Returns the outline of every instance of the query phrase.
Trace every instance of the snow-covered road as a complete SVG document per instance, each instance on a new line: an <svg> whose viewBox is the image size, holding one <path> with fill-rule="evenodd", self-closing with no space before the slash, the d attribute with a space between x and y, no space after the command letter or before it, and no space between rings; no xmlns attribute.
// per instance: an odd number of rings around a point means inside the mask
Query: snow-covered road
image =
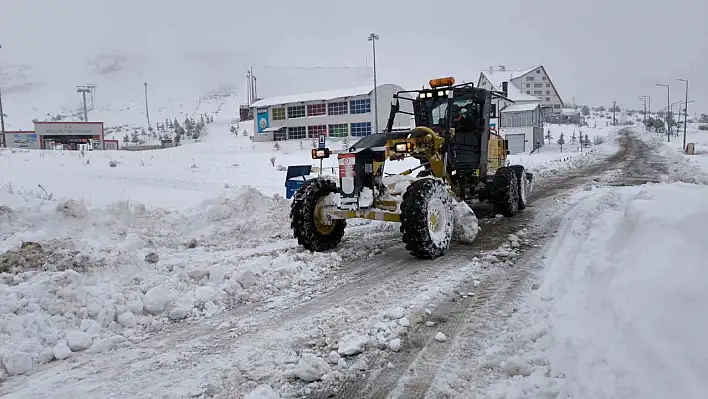
<svg viewBox="0 0 708 399"><path fill-rule="evenodd" d="M673 180L701 181L703 175L684 164L678 164L649 137L619 135L620 152L587 166L588 159L577 158L585 167L540 176L529 208L512 219L481 218L481 234L472 246L455 245L447 256L432 262L411 259L402 245L395 225L375 222L351 223L341 248L332 253L310 254L298 248L282 221L287 213L287 203L239 188L235 198L210 201L187 212L148 211L129 205L102 215L74 204L61 203L58 212L39 203L1 215L12 222L1 233L18 243L26 236L41 237L43 226L61 226L62 242L89 254L85 261L103 260L105 270L95 271L90 279L61 268L79 258L59 259L59 270L47 280L38 282L26 274L8 284L9 294L0 305L26 319L20 330L1 324L6 337L23 337L22 352L4 352L3 364L21 375L5 376L0 391L7 398L107 397L242 397L251 391L277 393L283 397L468 397L468 392L495 397L514 391L517 397L537 397L554 389L521 376L543 373L550 360L540 355L533 357L533 343L546 334L536 318L551 311L532 302L543 269L562 271L563 258L553 252L573 242L548 244L555 237L583 235L569 226L570 220L592 220L600 215L582 213L592 208L587 202L601 193L632 189L618 186ZM160 248L160 262L126 274L127 256L121 248L142 247L141 242L149 243L138 255L147 257L150 248ZM107 238L101 252L85 246L86 238L98 234ZM47 344L56 345L50 357L66 354L65 360L41 362ZM72 304L69 312L47 305L53 301ZM65 338L54 331L81 325ZM54 312L60 317L31 318L42 312ZM28 368L22 353L35 353ZM196 249L182 242L197 237ZM81 351L86 335L94 344ZM74 347L67 353L60 350L68 345Z"/></svg>

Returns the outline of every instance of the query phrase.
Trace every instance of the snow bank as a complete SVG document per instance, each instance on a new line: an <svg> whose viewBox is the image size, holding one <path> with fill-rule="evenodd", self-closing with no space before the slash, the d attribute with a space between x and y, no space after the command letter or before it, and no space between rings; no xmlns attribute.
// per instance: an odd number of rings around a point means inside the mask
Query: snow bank
<svg viewBox="0 0 708 399"><path fill-rule="evenodd" d="M493 370L499 380L493 386L480 388L488 397L553 396L583 398L708 397L708 384L703 377L708 370L708 354L704 342L708 332L708 321L704 309L708 296L708 271L705 267L708 250L703 240L708 212L708 187L681 183L606 190L580 194L586 197L561 228L555 242L549 249L544 281L538 290L529 294L528 301L511 320L509 329L497 338L495 347L480 362Z"/></svg>
<svg viewBox="0 0 708 399"><path fill-rule="evenodd" d="M335 268L342 259L336 254L317 254L290 250L297 244L292 242L288 219L289 206L285 200L266 197L250 187L239 187L233 197L220 197L183 212L169 211L121 202L108 209L88 209L76 201L57 203L32 199L25 203L5 193L0 196L0 202L13 204L0 218L1 233L0 250L8 251L0 257L0 360L8 374L23 374L39 364L66 358L79 351L101 352L129 342L139 342L171 322L211 317L241 304L298 297L320 285L323 276Z"/></svg>

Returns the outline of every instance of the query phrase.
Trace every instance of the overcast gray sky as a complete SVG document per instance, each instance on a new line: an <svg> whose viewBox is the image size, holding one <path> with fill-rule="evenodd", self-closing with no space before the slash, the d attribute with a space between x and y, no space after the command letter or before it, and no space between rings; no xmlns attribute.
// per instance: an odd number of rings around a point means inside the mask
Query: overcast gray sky
<svg viewBox="0 0 708 399"><path fill-rule="evenodd" d="M34 68L24 74L45 83L45 90L82 83L88 79L86 64L102 54L125 54L130 73L120 79L148 80L176 76L190 84L221 82L243 87L243 70L250 65L340 65L363 66L371 62L370 32L378 32L377 57L379 80L414 88L437 76L453 75L459 80L476 80L482 68L502 64L511 69L544 64L565 102L611 105L613 98L622 106L639 107L638 95L652 95L654 108L666 102L665 91L654 83L671 83L672 102L683 98L683 83L674 81L680 77L690 79L691 112L708 112L708 5L707 0L614 0L575 1L569 0L517 0L483 2L464 0L337 1L333 0L274 1L98 0L0 0L0 66L5 72L3 78L17 83L20 65ZM276 71L270 71L261 77L263 88ZM6 72L14 68L11 79Z"/></svg>

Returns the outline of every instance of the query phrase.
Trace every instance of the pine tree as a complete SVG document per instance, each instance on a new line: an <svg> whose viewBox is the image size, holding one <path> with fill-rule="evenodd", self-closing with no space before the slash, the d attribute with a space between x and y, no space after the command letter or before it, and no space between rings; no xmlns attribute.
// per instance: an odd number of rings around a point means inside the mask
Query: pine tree
<svg viewBox="0 0 708 399"><path fill-rule="evenodd" d="M130 138L128 134L126 134L123 139L124 144L125 143L129 143L130 142Z"/></svg>
<svg viewBox="0 0 708 399"><path fill-rule="evenodd" d="M139 139L138 136L137 131L133 131L131 141L136 144L139 143Z"/></svg>
<svg viewBox="0 0 708 399"><path fill-rule="evenodd" d="M565 144L564 135L565 134L561 133L559 139L558 138L557 142L560 146L560 151L563 152L563 145Z"/></svg>
<svg viewBox="0 0 708 399"><path fill-rule="evenodd" d="M549 128L545 137L547 141L548 139L548 143L550 146L551 141L553 138L552 134L550 129Z"/></svg>

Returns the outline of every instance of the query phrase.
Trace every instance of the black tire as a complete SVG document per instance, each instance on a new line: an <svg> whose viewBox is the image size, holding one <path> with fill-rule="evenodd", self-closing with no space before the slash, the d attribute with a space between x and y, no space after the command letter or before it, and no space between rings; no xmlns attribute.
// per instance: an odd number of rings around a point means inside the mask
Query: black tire
<svg viewBox="0 0 708 399"><path fill-rule="evenodd" d="M406 248L413 256L424 259L433 259L445 254L449 248L452 236L454 219L453 208L453 201L446 185L442 180L431 178L424 178L411 183L404 194L400 207L401 231ZM437 222L429 220L433 217ZM436 229L431 223L437 226Z"/></svg>
<svg viewBox="0 0 708 399"><path fill-rule="evenodd" d="M518 211L519 207L518 184L518 180L514 171L508 167L502 167L497 170L494 177L494 188L493 201L495 212L506 217L513 217Z"/></svg>
<svg viewBox="0 0 708 399"><path fill-rule="evenodd" d="M422 170L416 175L416 178L420 178L430 176L432 175L432 170L427 168L426 168Z"/></svg>
<svg viewBox="0 0 708 399"><path fill-rule="evenodd" d="M524 166L520 165L513 165L509 167L514 171L516 176L518 184L518 210L523 210L527 207L528 203L528 196L530 189L527 179L526 172Z"/></svg>
<svg viewBox="0 0 708 399"><path fill-rule="evenodd" d="M341 219L336 220L328 227L318 226L315 213L318 202L331 193L338 193L338 188L334 182L328 179L316 178L307 181L296 191L291 207L290 218L294 236L300 245L311 251L320 252L335 248L341 242L346 226L346 221Z"/></svg>

